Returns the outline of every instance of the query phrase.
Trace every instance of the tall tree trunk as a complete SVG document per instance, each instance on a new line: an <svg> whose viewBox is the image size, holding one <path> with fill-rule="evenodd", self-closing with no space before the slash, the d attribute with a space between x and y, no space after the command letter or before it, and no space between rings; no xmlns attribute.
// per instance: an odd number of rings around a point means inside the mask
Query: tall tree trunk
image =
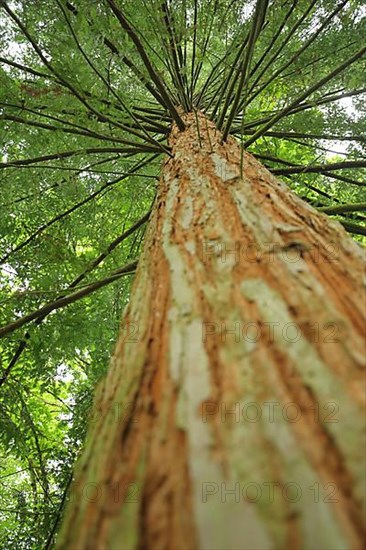
<svg viewBox="0 0 366 550"><path fill-rule="evenodd" d="M180 133L174 126L169 140L174 154L163 166L159 191L120 336L107 377L97 391L93 419L70 496L68 510L58 540L58 549L144 549L148 550L239 549L358 549L362 547L363 481L363 372L364 266L361 248L347 236L342 227L300 200L232 139L221 145L220 133L202 114L185 116L186 130Z"/></svg>

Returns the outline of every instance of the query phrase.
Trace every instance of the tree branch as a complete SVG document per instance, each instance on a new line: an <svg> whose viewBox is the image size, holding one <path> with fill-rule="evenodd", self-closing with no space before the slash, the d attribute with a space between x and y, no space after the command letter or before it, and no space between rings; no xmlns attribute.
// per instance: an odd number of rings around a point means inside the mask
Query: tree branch
<svg viewBox="0 0 366 550"><path fill-rule="evenodd" d="M0 163L0 169L2 169L17 166L24 166L40 162L45 162L49 160L62 159L80 155L94 154L114 152L116 153L131 154L151 152L154 153L161 151L155 147L148 145L139 145L134 148L93 148L87 148L79 150L67 151L34 158L10 161L11 162Z"/></svg>
<svg viewBox="0 0 366 550"><path fill-rule="evenodd" d="M293 166L286 168L277 168L271 169L271 172L276 175L287 175L299 173L320 173L343 169L362 168L366 167L366 160L364 161L347 161L334 163L330 163L321 165L297 166ZM366 184L362 182L358 182L358 185L362 186L366 185Z"/></svg>
<svg viewBox="0 0 366 550"><path fill-rule="evenodd" d="M179 129L184 131L185 126L179 114L173 104L167 92L166 92L164 84L160 77L156 72L151 63L147 55L143 46L136 33L128 22L123 13L115 4L114 0L107 0L107 2L123 28L134 43L139 54L151 78L155 84L164 102L164 106L169 110Z"/></svg>
<svg viewBox="0 0 366 550"><path fill-rule="evenodd" d="M80 282L84 280L88 274L96 268L115 248L145 222L145 216L150 217L150 211L131 227L113 241L105 252L101 253L79 276L70 283L67 290L73 289L78 286ZM0 386L7 380L11 371L18 361L27 346L27 343L30 338L30 332L27 331L19 343L18 347L9 364L5 370L4 370L0 379ZM41 324L44 318L43 316L35 320L35 325L37 326ZM60 299L64 297L64 294L59 296Z"/></svg>
<svg viewBox="0 0 366 550"><path fill-rule="evenodd" d="M43 319L50 313L65 306L75 302L101 288L115 281L124 275L130 274L135 272L137 265L137 260L117 270L104 279L88 285L84 288L80 290L58 299L23 317L1 328L0 329L0 338L13 332L31 321L42 318Z"/></svg>
<svg viewBox="0 0 366 550"><path fill-rule="evenodd" d="M347 221L342 220L338 220L349 233L361 235L366 236L366 227Z"/></svg>
<svg viewBox="0 0 366 550"><path fill-rule="evenodd" d="M241 69L241 75L240 79L233 102L223 133L223 141L226 141L228 135L235 115L237 114L237 111L243 89L247 86L247 77L253 55L256 42L262 29L268 5L269 0L257 0L257 2L253 19L252 25L245 56Z"/></svg>
<svg viewBox="0 0 366 550"><path fill-rule="evenodd" d="M114 180L109 181L96 191L83 200L74 205L62 213L56 216L41 226L22 242L11 250L4 256L0 260L0 264L4 263L16 252L20 251L37 237L44 231L53 225L66 217L94 199L107 189L132 175L135 171L149 163L153 159L148 159L138 163L131 169L131 171Z"/></svg>
<svg viewBox="0 0 366 550"><path fill-rule="evenodd" d="M354 203L352 204L343 204L335 206L330 206L322 207L318 208L318 210L326 214L340 214L348 212L362 211L366 211L366 203Z"/></svg>
<svg viewBox="0 0 366 550"><path fill-rule="evenodd" d="M315 84L309 88L295 100L273 117L248 140L244 143L244 147L247 147L253 143L277 122L297 106L315 91L320 88L329 81L337 76L347 68L362 57L366 52L366 47L363 47L350 58L344 62L331 72Z"/></svg>

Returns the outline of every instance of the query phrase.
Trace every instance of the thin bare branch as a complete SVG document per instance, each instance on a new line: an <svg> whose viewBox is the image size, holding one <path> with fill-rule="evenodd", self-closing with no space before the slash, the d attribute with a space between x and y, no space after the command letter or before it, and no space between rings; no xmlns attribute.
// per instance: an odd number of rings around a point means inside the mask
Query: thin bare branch
<svg viewBox="0 0 366 550"><path fill-rule="evenodd" d="M295 100L274 116L248 140L245 142L244 146L247 147L253 143L277 122L291 111L314 92L321 88L325 84L337 76L361 58L366 52L366 47L363 47L352 56L323 78L308 89Z"/></svg>
<svg viewBox="0 0 366 550"><path fill-rule="evenodd" d="M151 78L155 84L164 102L164 106L169 110L179 129L184 130L185 126L180 116L172 102L165 88L165 86L161 78L155 70L150 61L141 42L136 33L120 9L115 4L114 0L106 0L123 29L124 29L135 45L138 52Z"/></svg>
<svg viewBox="0 0 366 550"><path fill-rule="evenodd" d="M137 229L146 221L145 217L150 215L151 209L147 214L111 243L106 251L102 253L77 277L70 284L66 290L70 290L76 287L86 278L88 274L96 268L114 249ZM7 381L8 377L24 351L30 338L30 332L27 331L19 343L18 347L9 364L5 370L4 370L0 379L0 386ZM40 325L45 317L40 317L35 320L35 326ZM67 293L59 296L60 299L66 297Z"/></svg>
<svg viewBox="0 0 366 550"><path fill-rule="evenodd" d="M318 210L324 213L329 214L340 214L350 212L359 212L361 211L366 212L366 203L355 203L351 204L342 204L335 206L329 206L318 208Z"/></svg>
<svg viewBox="0 0 366 550"><path fill-rule="evenodd" d="M297 166L293 166L286 168L276 168L271 170L272 173L278 175L287 175L301 173L320 173L343 169L362 168L366 167L366 161L343 161L345 162L330 163L321 165ZM362 182L357 183L362 187L366 184Z"/></svg>
<svg viewBox="0 0 366 550"><path fill-rule="evenodd" d="M168 4L166 0L164 0L161 5L161 9L163 14L163 20L169 39L167 49L168 55L171 56L173 65L171 76L176 83L176 87L181 104L187 112L189 110L188 89L188 85L187 80L183 72L181 63L182 55L178 46L172 23L172 18ZM164 37L162 38L164 42L165 43Z"/></svg>
<svg viewBox="0 0 366 550"><path fill-rule="evenodd" d="M0 329L0 338L10 334L21 327L30 322L41 318L43 319L51 312L66 306L79 300L98 290L120 278L121 276L134 273L137 266L137 260L117 270L107 277L94 283L89 284L84 288L47 304L35 311L18 319L15 321L1 328ZM2 379L1 378L0 384L1 386Z"/></svg>
<svg viewBox="0 0 366 550"><path fill-rule="evenodd" d="M343 8L350 0L343 0L323 22L319 27L303 45L299 50L297 50L293 56L291 56L289 60L277 70L273 74L273 75L248 98L246 105L253 101L265 88L277 78L282 72L299 58L303 52L307 50L309 46L313 43L322 32L323 30L327 28L332 20ZM270 65L267 63L266 67L263 70L259 78L265 73ZM252 86L252 90L258 81L258 77L255 82ZM311 9L316 2L313 1L311 5L310 4ZM272 59L269 63L273 63ZM307 13L311 10L307 10L306 14Z"/></svg>
<svg viewBox="0 0 366 550"><path fill-rule="evenodd" d="M291 4L290 9L286 13L282 21L278 27L269 44L263 53L250 72L249 77L250 79L254 75L259 68L270 51L272 51L274 45L281 34L284 27L286 23L291 16L295 9L298 3L298 0L294 0ZM272 4L272 8L276 9L276 4ZM284 44L287 42L285 40Z"/></svg>
<svg viewBox="0 0 366 550"><path fill-rule="evenodd" d="M116 153L131 154L151 152L154 153L160 152L158 148L148 145L137 145L133 148L114 148L110 147L98 148L87 148L79 150L67 151L47 155L33 158L15 160L3 163L0 163L0 169L2 169L17 166L21 166L58 159L63 159L75 156L91 154L97 154L114 152Z"/></svg>
<svg viewBox="0 0 366 550"><path fill-rule="evenodd" d="M138 163L128 172L114 180L109 181L96 191L83 200L74 205L62 213L57 215L47 222L42 225L22 242L11 250L4 256L0 260L0 264L4 263L15 253L21 250L34 240L47 229L56 223L73 213L93 200L107 189L109 189L116 184L133 175L135 171L147 165L153 159L151 158Z"/></svg>
<svg viewBox="0 0 366 550"><path fill-rule="evenodd" d="M256 42L262 29L268 5L268 0L257 0L254 16L245 56L241 69L241 76L227 121L223 133L223 142L227 139L234 117L237 113L237 110L243 90L247 83L247 77ZM225 117L225 113L222 113L220 119L221 121ZM222 126L218 123L219 128Z"/></svg>
<svg viewBox="0 0 366 550"><path fill-rule="evenodd" d="M349 221L342 220L338 220L349 233L354 234L366 236L366 227Z"/></svg>

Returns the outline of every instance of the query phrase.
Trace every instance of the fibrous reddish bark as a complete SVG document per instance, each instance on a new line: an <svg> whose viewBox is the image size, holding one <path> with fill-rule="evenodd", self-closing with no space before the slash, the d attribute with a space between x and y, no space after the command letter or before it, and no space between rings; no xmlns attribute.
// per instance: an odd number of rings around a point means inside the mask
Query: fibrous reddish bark
<svg viewBox="0 0 366 550"><path fill-rule="evenodd" d="M140 549L157 550L303 548L362 548L364 399L363 392L363 337L365 310L363 253L339 225L303 202L231 138L222 145L220 134L201 113L183 116L187 128L182 133L174 126L170 138L173 154L163 165L160 187L116 350L107 376L98 389L95 404L97 416L91 424L57 547L64 549Z"/></svg>

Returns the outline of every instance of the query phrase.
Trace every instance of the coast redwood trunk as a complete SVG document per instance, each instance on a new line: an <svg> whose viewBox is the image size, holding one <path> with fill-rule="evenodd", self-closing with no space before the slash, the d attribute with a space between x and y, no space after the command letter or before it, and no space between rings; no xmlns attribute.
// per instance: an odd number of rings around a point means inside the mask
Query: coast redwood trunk
<svg viewBox="0 0 366 550"><path fill-rule="evenodd" d="M341 227L303 202L245 151L242 160L239 145L232 139L222 146L219 132L201 115L188 114L184 133L173 127L170 138L173 154L163 165L160 187L129 303L108 375L98 389L88 437L77 470L57 548L67 550L123 550L136 548L149 550L300 549L358 549L362 548L363 486L363 394L364 266L361 249Z"/></svg>

